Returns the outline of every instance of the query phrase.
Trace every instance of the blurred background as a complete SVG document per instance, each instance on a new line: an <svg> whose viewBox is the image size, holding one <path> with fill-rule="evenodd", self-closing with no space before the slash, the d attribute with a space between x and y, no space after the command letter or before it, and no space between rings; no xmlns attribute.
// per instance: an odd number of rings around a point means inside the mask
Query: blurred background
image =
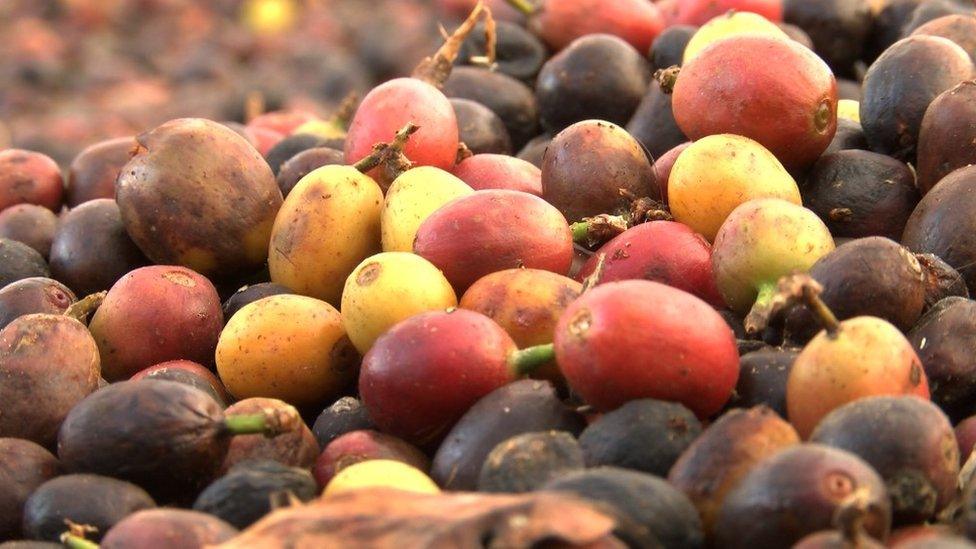
<svg viewBox="0 0 976 549"><path fill-rule="evenodd" d="M327 117L350 91L362 95L378 82L409 73L413 66L441 44L438 24L451 28L473 4L475 0L0 0L0 148L12 146L44 152L64 165L85 146L106 138L134 135L171 118L189 116L244 122L247 97L260 97L266 110L299 108ZM492 2L497 17L510 19L515 15L500 2Z"/></svg>

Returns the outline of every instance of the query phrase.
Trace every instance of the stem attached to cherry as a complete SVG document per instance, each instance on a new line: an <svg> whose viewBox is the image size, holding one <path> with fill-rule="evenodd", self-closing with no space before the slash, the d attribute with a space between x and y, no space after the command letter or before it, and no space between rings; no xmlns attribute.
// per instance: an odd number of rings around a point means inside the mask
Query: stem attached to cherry
<svg viewBox="0 0 976 549"><path fill-rule="evenodd" d="M528 375L536 371L539 367L552 361L555 357L554 344L549 344L539 345L516 351L508 357L508 363L512 371L520 376Z"/></svg>
<svg viewBox="0 0 976 549"><path fill-rule="evenodd" d="M417 131L420 127L410 122L398 131L390 143L379 143L374 145L371 153L352 166L362 173L366 173L378 167L384 168L387 181L393 181L401 174L411 168L414 164L404 155L404 149L411 135Z"/></svg>

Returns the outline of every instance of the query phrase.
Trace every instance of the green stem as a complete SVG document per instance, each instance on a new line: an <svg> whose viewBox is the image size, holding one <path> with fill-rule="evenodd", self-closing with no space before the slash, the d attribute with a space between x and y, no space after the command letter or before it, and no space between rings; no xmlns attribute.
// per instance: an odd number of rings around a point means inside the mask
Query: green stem
<svg viewBox="0 0 976 549"><path fill-rule="evenodd" d="M271 430L267 416L263 414L234 415L225 417L223 423L223 427L226 432L232 435L264 434Z"/></svg>
<svg viewBox="0 0 976 549"><path fill-rule="evenodd" d="M61 536L61 543L71 549L99 549L99 545L80 536L69 533L66 533Z"/></svg>
<svg viewBox="0 0 976 549"><path fill-rule="evenodd" d="M585 221L580 221L572 224L571 226L573 241L578 244L587 244L589 237L589 224Z"/></svg>
<svg viewBox="0 0 976 549"><path fill-rule="evenodd" d="M539 8L534 3L529 0L505 0L508 4L520 12L527 16L531 16L538 12Z"/></svg>
<svg viewBox="0 0 976 549"><path fill-rule="evenodd" d="M550 344L539 345L516 351L509 356L508 361L509 366L513 372L520 376L530 374L536 370L541 366L550 362L555 358L554 345Z"/></svg>
<svg viewBox="0 0 976 549"><path fill-rule="evenodd" d="M767 282L759 285L757 297L754 303L754 308L760 307L763 308L768 307L774 296L775 298L777 286L775 282Z"/></svg>

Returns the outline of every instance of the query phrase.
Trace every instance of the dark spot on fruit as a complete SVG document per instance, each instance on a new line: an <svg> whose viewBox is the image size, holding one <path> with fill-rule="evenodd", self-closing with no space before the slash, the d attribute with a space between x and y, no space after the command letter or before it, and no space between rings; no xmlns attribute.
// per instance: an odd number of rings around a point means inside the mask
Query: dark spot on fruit
<svg viewBox="0 0 976 549"><path fill-rule="evenodd" d="M917 362L914 362L911 367L909 375L909 380L913 386L917 386L921 382L922 374L921 368Z"/></svg>

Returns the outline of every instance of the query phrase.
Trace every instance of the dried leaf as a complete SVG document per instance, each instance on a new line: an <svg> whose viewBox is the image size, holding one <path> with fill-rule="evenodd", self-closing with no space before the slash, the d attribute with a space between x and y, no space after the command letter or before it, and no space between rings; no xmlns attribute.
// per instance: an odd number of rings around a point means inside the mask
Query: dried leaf
<svg viewBox="0 0 976 549"><path fill-rule="evenodd" d="M419 548L423 549L488 548L530 548L545 543L547 547L583 548L624 548L623 544L613 535L615 520L589 504L568 495L553 493L540 493L520 495L493 495L470 493L451 493L427 495L387 489L370 489L338 494L306 505L277 510L229 541L219 546L220 549L289 548L351 547L381 549Z"/></svg>

